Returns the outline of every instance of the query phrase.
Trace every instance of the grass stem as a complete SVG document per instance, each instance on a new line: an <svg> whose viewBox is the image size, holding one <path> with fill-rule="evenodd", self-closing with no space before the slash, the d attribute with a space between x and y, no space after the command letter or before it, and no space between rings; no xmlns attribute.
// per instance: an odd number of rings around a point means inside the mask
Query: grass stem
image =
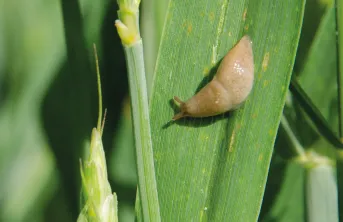
<svg viewBox="0 0 343 222"><path fill-rule="evenodd" d="M149 112L148 100L143 55L143 48L142 41L140 40L136 43L129 46L124 46L127 61L130 93L132 112L132 116L134 128L136 155L138 178L139 183L138 184L144 221L160 221L160 215L158 197L154 166L153 153L151 138Z"/></svg>

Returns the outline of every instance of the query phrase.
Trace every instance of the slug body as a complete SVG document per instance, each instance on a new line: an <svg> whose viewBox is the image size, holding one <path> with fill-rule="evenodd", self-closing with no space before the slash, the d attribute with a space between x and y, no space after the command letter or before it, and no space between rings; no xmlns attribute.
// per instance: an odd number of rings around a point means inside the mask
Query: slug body
<svg viewBox="0 0 343 222"><path fill-rule="evenodd" d="M171 119L176 120L187 116L194 117L205 117L217 115L238 108L247 98L252 88L254 79L254 66L252 44L250 37L245 35L227 54L223 59L218 69L216 74L212 80L194 96L185 102L174 95L174 99L180 104L181 111Z"/></svg>

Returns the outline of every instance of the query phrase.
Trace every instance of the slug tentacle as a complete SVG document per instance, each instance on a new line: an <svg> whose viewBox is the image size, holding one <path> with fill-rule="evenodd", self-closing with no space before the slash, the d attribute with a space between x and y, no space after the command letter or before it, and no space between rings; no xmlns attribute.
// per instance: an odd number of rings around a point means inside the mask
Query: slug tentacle
<svg viewBox="0 0 343 222"><path fill-rule="evenodd" d="M179 97L175 96L174 95L174 100L178 102L180 105L180 107L181 111L175 115L174 116L172 119L174 121L179 119L185 117L187 112L185 104L186 103L182 101Z"/></svg>
<svg viewBox="0 0 343 222"><path fill-rule="evenodd" d="M217 115L237 108L246 100L252 88L254 79L254 66L252 44L250 37L245 35L227 54L223 59L218 69L216 74L212 80L194 96L185 102L184 102L174 95L174 100L180 104L180 112L173 117L173 121L187 116L194 117L205 117Z"/></svg>
<svg viewBox="0 0 343 222"><path fill-rule="evenodd" d="M184 104L184 103L179 97L175 96L174 95L174 100L178 102L180 105Z"/></svg>

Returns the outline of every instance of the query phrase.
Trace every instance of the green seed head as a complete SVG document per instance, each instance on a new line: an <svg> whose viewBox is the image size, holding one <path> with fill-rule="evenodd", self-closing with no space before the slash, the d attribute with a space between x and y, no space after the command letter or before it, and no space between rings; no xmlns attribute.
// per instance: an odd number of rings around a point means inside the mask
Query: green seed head
<svg viewBox="0 0 343 222"><path fill-rule="evenodd" d="M84 162L84 164L81 163L82 193L84 202L84 206L80 215L78 221L117 221L117 198L115 193L112 194L110 185L109 185L107 177L107 170L105 158L100 132L95 128L93 128L90 147L90 155L88 160Z"/></svg>
<svg viewBox="0 0 343 222"><path fill-rule="evenodd" d="M138 25L139 17L139 8L140 0L119 0L117 1L119 6L118 14L119 20L116 20L115 25L122 42L124 45L129 46L135 43L141 39L139 29L139 23Z"/></svg>
<svg viewBox="0 0 343 222"><path fill-rule="evenodd" d="M80 159L80 167L82 182L82 187L81 202L82 210L78 218L78 222L116 222L118 221L117 212L117 197L115 193L112 194L110 185L108 181L106 161L101 137L104 123L102 119L102 101L100 77L100 73L98 63L95 44L94 49L96 60L98 85L99 107L99 112L97 128L93 128L91 136L90 151L88 159L83 164Z"/></svg>
<svg viewBox="0 0 343 222"><path fill-rule="evenodd" d="M140 2L140 0L117 0L117 2L119 6L120 10L133 11L138 11L139 6Z"/></svg>

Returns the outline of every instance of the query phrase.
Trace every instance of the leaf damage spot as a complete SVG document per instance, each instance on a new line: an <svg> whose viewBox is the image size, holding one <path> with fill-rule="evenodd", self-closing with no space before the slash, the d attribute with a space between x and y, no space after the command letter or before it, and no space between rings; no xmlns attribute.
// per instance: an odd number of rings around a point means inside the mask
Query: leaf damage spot
<svg viewBox="0 0 343 222"><path fill-rule="evenodd" d="M274 136L274 132L271 128L268 132L269 136Z"/></svg>
<svg viewBox="0 0 343 222"><path fill-rule="evenodd" d="M262 64L262 68L264 72L267 70L269 62L270 54L269 52L268 52L264 54L264 56Z"/></svg>
<svg viewBox="0 0 343 222"><path fill-rule="evenodd" d="M211 12L209 15L209 19L212 23L214 20L215 16L214 12Z"/></svg>
<svg viewBox="0 0 343 222"><path fill-rule="evenodd" d="M269 85L270 81L268 80L264 80L263 83L263 87L267 87Z"/></svg>
<svg viewBox="0 0 343 222"><path fill-rule="evenodd" d="M217 45L214 45L212 48L212 55L211 64L214 65L217 61Z"/></svg>
<svg viewBox="0 0 343 222"><path fill-rule="evenodd" d="M188 35L191 34L192 30L192 25L190 22L187 27L187 31Z"/></svg>
<svg viewBox="0 0 343 222"><path fill-rule="evenodd" d="M235 129L232 133L230 143L228 149L229 153L232 153L233 151L233 146L235 139L235 134L236 136Z"/></svg>
<svg viewBox="0 0 343 222"><path fill-rule="evenodd" d="M210 72L210 68L206 66L207 67L204 67L203 71L203 75L207 76L209 73Z"/></svg>
<svg viewBox="0 0 343 222"><path fill-rule="evenodd" d="M243 13L243 21L247 20L246 19L247 9L246 7Z"/></svg>
<svg viewBox="0 0 343 222"><path fill-rule="evenodd" d="M204 140L204 142L209 140L209 135L206 133L201 133L199 136L199 137L203 142Z"/></svg>
<svg viewBox="0 0 343 222"><path fill-rule="evenodd" d="M262 78L262 74L260 72L258 75L258 80L261 80Z"/></svg>
<svg viewBox="0 0 343 222"><path fill-rule="evenodd" d="M230 143L228 149L229 153L233 152L233 148L234 148L233 146L235 141L236 131L237 131L243 126L239 123L237 123L232 133Z"/></svg>
<svg viewBox="0 0 343 222"><path fill-rule="evenodd" d="M185 27L187 34L188 37L191 33L192 31L193 26L192 28L192 23L190 22L184 21L182 25L184 29Z"/></svg>

